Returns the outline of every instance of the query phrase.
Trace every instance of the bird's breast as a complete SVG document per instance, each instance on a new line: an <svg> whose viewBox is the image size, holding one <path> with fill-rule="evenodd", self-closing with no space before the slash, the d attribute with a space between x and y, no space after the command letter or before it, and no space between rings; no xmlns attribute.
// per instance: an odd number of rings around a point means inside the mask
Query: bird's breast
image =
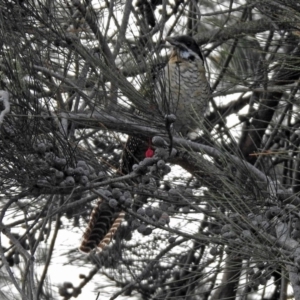
<svg viewBox="0 0 300 300"><path fill-rule="evenodd" d="M205 76L205 70L201 62L179 61L170 60L165 70L166 99L166 103L165 107L168 111L165 113L174 113L177 117L177 129L182 132L184 128L188 127L191 129L197 128L203 117L207 107L210 95L210 88L207 80Z"/></svg>

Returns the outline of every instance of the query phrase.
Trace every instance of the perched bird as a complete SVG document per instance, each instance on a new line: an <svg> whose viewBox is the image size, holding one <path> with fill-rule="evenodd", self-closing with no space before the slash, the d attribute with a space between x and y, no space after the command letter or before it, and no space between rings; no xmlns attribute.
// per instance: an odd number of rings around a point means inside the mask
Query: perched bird
<svg viewBox="0 0 300 300"><path fill-rule="evenodd" d="M207 109L209 100L211 96L211 90L205 75L204 59L199 47L194 39L188 36L167 37L166 39L172 46L172 51L167 65L160 70L154 77L153 89L152 94L153 94L158 107L162 114L176 114L176 119L174 126L175 131L185 136L199 127L203 121L205 112ZM100 200L92 211L88 226L83 236L83 241L78 250L84 253L88 253L95 249L101 250L108 245L115 234L125 215L125 213L118 207L112 207L104 201ZM150 139L144 139L142 136L138 137L129 137L124 149L123 154L122 161L119 172L126 174L132 171L133 164L138 162L151 154L151 150Z"/></svg>
<svg viewBox="0 0 300 300"><path fill-rule="evenodd" d="M211 97L211 89L205 74L204 58L199 47L193 38L185 35L174 37L167 37L166 40L172 45L172 49L168 63L162 67L160 63L155 69L152 75L153 84L148 85L154 90L147 94L152 94L157 105L162 115L173 114L177 117L174 125L174 129L183 136L187 137L189 133L200 127L204 119L204 115L208 107L208 104ZM131 171L131 166L146 157L145 152L149 150L149 139L144 141L142 137L129 137L123 152L122 165L122 172L125 174Z"/></svg>
<svg viewBox="0 0 300 300"><path fill-rule="evenodd" d="M205 74L204 58L199 47L194 39L188 36L184 35L175 37L167 37L166 39L172 46L172 51L168 63L165 67L163 73L157 82L155 91L156 95L156 101L163 114L175 114L177 119L174 125L175 130L185 136L199 127L203 121L205 113L208 107L208 103L211 96L211 90Z"/></svg>

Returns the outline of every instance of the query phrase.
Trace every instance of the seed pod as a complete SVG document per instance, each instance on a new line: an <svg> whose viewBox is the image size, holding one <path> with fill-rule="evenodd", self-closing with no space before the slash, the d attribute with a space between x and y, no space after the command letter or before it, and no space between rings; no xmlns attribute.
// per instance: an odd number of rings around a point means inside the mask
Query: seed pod
<svg viewBox="0 0 300 300"><path fill-rule="evenodd" d="M99 179L102 179L106 177L106 173L103 171L99 171L98 175L97 175Z"/></svg>
<svg viewBox="0 0 300 300"><path fill-rule="evenodd" d="M148 217L152 217L153 215L153 211L151 207L149 206L145 208L145 213Z"/></svg>
<svg viewBox="0 0 300 300"><path fill-rule="evenodd" d="M126 190L125 192L124 190L123 196L127 199L132 199L132 195L131 195L130 191Z"/></svg>
<svg viewBox="0 0 300 300"><path fill-rule="evenodd" d="M138 232L141 233L145 232L147 227L146 226L145 224L141 224L138 228Z"/></svg>
<svg viewBox="0 0 300 300"><path fill-rule="evenodd" d="M172 188L167 192L171 195L178 195L179 194L177 189Z"/></svg>
<svg viewBox="0 0 300 300"><path fill-rule="evenodd" d="M144 175L143 177L142 175L142 183L145 184L149 184L150 182L150 177L148 175Z"/></svg>
<svg viewBox="0 0 300 300"><path fill-rule="evenodd" d="M159 221L160 221L164 220L166 225L167 224L170 222L170 218L168 214L165 212L163 212L159 219Z"/></svg>
<svg viewBox="0 0 300 300"><path fill-rule="evenodd" d="M175 157L178 151L174 148L172 148L171 151L170 156L171 158Z"/></svg>
<svg viewBox="0 0 300 300"><path fill-rule="evenodd" d="M163 212L163 211L159 209L155 209L153 210L154 214L154 215L157 220L159 220L159 219L161 216Z"/></svg>
<svg viewBox="0 0 300 300"><path fill-rule="evenodd" d="M88 165L88 167L90 174L95 174L96 173L94 167L93 167L90 165Z"/></svg>
<svg viewBox="0 0 300 300"><path fill-rule="evenodd" d="M58 168L63 168L67 163L66 159L65 158L61 158L57 157L54 159L54 166Z"/></svg>
<svg viewBox="0 0 300 300"><path fill-rule="evenodd" d="M265 267L265 266L264 262L258 262L256 265L256 266L259 270L263 270Z"/></svg>
<svg viewBox="0 0 300 300"><path fill-rule="evenodd" d="M91 173L93 174L89 174L88 177L89 180L92 181L96 179L97 179L97 177L96 173Z"/></svg>
<svg viewBox="0 0 300 300"><path fill-rule="evenodd" d="M109 202L109 206L113 208L116 208L118 205L118 201L115 199L110 199Z"/></svg>
<svg viewBox="0 0 300 300"><path fill-rule="evenodd" d="M80 177L80 184L81 184L85 186L89 181L88 177L84 175Z"/></svg>
<svg viewBox="0 0 300 300"><path fill-rule="evenodd" d="M58 288L58 292L60 296L67 298L71 296L72 296L72 294L68 292L66 288L61 286Z"/></svg>
<svg viewBox="0 0 300 300"><path fill-rule="evenodd" d="M64 282L63 285L65 288L73 288L73 284L70 282Z"/></svg>
<svg viewBox="0 0 300 300"><path fill-rule="evenodd" d="M176 117L174 114L167 114L169 115L165 115L165 120L169 123L171 124L175 122L177 118Z"/></svg>
<svg viewBox="0 0 300 300"><path fill-rule="evenodd" d="M140 165L146 166L150 166L154 164L156 161L157 160L152 157L147 157L143 159L139 164Z"/></svg>
<svg viewBox="0 0 300 300"><path fill-rule="evenodd" d="M281 209L277 207L273 207L269 209L268 209L265 214L266 218L270 220L274 217L280 215L281 211Z"/></svg>
<svg viewBox="0 0 300 300"><path fill-rule="evenodd" d="M162 148L167 146L167 145L166 141L161 137L159 136L154 136L152 139L152 144L157 147L162 147Z"/></svg>
<svg viewBox="0 0 300 300"><path fill-rule="evenodd" d="M134 219L131 223L131 226L133 230L134 230L140 227L141 225L140 221L138 219Z"/></svg>
<svg viewBox="0 0 300 300"><path fill-rule="evenodd" d="M75 185L75 181L73 177L71 176L67 176L65 180L64 179L66 186L74 186Z"/></svg>
<svg viewBox="0 0 300 300"><path fill-rule="evenodd" d="M85 169L84 168L83 173L85 176L89 176L90 175L90 171Z"/></svg>
<svg viewBox="0 0 300 300"><path fill-rule="evenodd" d="M142 234L145 236L150 235L152 233L153 229L149 227L146 227L146 228Z"/></svg>
<svg viewBox="0 0 300 300"><path fill-rule="evenodd" d="M64 173L60 171L56 170L55 171L55 175L56 179L63 179L64 177Z"/></svg>
<svg viewBox="0 0 300 300"><path fill-rule="evenodd" d="M257 290L259 285L259 281L257 280L252 281L250 283L250 287L254 290L256 291Z"/></svg>
<svg viewBox="0 0 300 300"><path fill-rule="evenodd" d="M113 188L112 191L112 197L116 199L119 199L122 195L122 193L120 189L118 188Z"/></svg>
<svg viewBox="0 0 300 300"><path fill-rule="evenodd" d="M65 188L67 185L65 180L61 181L63 182L60 182L59 186L63 188Z"/></svg>
<svg viewBox="0 0 300 300"><path fill-rule="evenodd" d="M151 166L149 170L151 174L156 174L157 172L157 167L158 166L155 165Z"/></svg>
<svg viewBox="0 0 300 300"><path fill-rule="evenodd" d="M147 166L142 164L138 164L140 165L134 165L132 169L137 173L143 175L141 174L145 174L147 171Z"/></svg>
<svg viewBox="0 0 300 300"><path fill-rule="evenodd" d="M166 224L166 220L162 219L159 219L158 221L158 225L163 226L167 225Z"/></svg>
<svg viewBox="0 0 300 300"><path fill-rule="evenodd" d="M169 165L165 165L162 170L163 171L163 175L166 175L170 173L171 171L171 167Z"/></svg>
<svg viewBox="0 0 300 300"><path fill-rule="evenodd" d="M112 197L112 195L111 191L107 189L103 189L102 192L106 197Z"/></svg>
<svg viewBox="0 0 300 300"><path fill-rule="evenodd" d="M145 212L144 208L140 207L142 208L140 208L137 210L137 214L141 215L142 216L146 215L145 214Z"/></svg>
<svg viewBox="0 0 300 300"><path fill-rule="evenodd" d="M228 232L232 230L232 226L229 224L224 224L226 225L222 226L221 232L223 233Z"/></svg>
<svg viewBox="0 0 300 300"><path fill-rule="evenodd" d="M268 282L267 281L266 277L261 276L258 280L260 285L264 285Z"/></svg>
<svg viewBox="0 0 300 300"><path fill-rule="evenodd" d="M161 148L156 148L155 152L155 156L153 157L158 158L159 158L163 160L167 160L169 156L169 153L167 149Z"/></svg>
<svg viewBox="0 0 300 300"><path fill-rule="evenodd" d="M79 176L84 175L84 169L82 167L78 167L74 169L74 174Z"/></svg>
<svg viewBox="0 0 300 300"><path fill-rule="evenodd" d="M86 162L81 160L79 160L76 165L77 167L81 167L85 170L89 170L89 168Z"/></svg>
<svg viewBox="0 0 300 300"><path fill-rule="evenodd" d="M230 232L226 232L222 234L222 237L226 239L234 239L238 236L232 231L228 231Z"/></svg>
<svg viewBox="0 0 300 300"><path fill-rule="evenodd" d="M212 247L210 250L210 254L213 256L215 256L219 254L220 252L217 247Z"/></svg>
<svg viewBox="0 0 300 300"><path fill-rule="evenodd" d="M187 206L181 208L182 213L186 213L185 214L190 212L190 208Z"/></svg>
<svg viewBox="0 0 300 300"><path fill-rule="evenodd" d="M45 159L48 164L49 162L49 165L53 165L53 163L55 159L55 154L52 152L47 152L45 155Z"/></svg>
<svg viewBox="0 0 300 300"><path fill-rule="evenodd" d="M247 275L253 276L255 273L253 269L253 268L250 267L247 272L249 274Z"/></svg>
<svg viewBox="0 0 300 300"><path fill-rule="evenodd" d="M126 206L124 207L130 207L132 204L132 199L127 198L125 201L124 205Z"/></svg>
<svg viewBox="0 0 300 300"><path fill-rule="evenodd" d="M241 236L242 238L250 240L252 239L252 235L250 230L243 230Z"/></svg>
<svg viewBox="0 0 300 300"><path fill-rule="evenodd" d="M73 176L74 174L74 168L68 167L65 171L66 175L69 176Z"/></svg>
<svg viewBox="0 0 300 300"><path fill-rule="evenodd" d="M38 145L37 143L36 150L39 154L44 154L46 151L46 147L45 143L39 143Z"/></svg>
<svg viewBox="0 0 300 300"><path fill-rule="evenodd" d="M193 196L193 189L189 188L186 188L184 192L185 195L188 196Z"/></svg>
<svg viewBox="0 0 300 300"><path fill-rule="evenodd" d="M170 238L169 236L168 242L172 244L173 243L176 241L176 237L172 236Z"/></svg>
<svg viewBox="0 0 300 300"><path fill-rule="evenodd" d="M127 199L123 196L125 195L121 195L118 200L120 204L124 204L126 200Z"/></svg>
<svg viewBox="0 0 300 300"><path fill-rule="evenodd" d="M164 160L159 160L157 163L157 167L160 169L164 168L166 163L165 162Z"/></svg>

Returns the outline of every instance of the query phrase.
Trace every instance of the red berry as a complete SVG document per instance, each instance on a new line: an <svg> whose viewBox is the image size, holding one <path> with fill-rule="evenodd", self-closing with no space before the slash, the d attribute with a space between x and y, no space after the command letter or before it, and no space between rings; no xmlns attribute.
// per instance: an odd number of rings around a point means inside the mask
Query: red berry
<svg viewBox="0 0 300 300"><path fill-rule="evenodd" d="M146 152L145 155L145 157L149 158L153 157L154 153L153 149L152 149L149 147Z"/></svg>

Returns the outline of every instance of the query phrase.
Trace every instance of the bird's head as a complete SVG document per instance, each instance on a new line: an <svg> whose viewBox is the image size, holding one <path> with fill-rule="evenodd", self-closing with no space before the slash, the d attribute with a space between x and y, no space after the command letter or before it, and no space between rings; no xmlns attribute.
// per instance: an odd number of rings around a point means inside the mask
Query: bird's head
<svg viewBox="0 0 300 300"><path fill-rule="evenodd" d="M204 59L203 56L198 45L194 39L188 36L184 35L180 36L174 37L167 37L166 40L167 41L173 46L173 50L171 56L177 56L185 60L190 60L194 61L196 59L200 59L203 63Z"/></svg>

